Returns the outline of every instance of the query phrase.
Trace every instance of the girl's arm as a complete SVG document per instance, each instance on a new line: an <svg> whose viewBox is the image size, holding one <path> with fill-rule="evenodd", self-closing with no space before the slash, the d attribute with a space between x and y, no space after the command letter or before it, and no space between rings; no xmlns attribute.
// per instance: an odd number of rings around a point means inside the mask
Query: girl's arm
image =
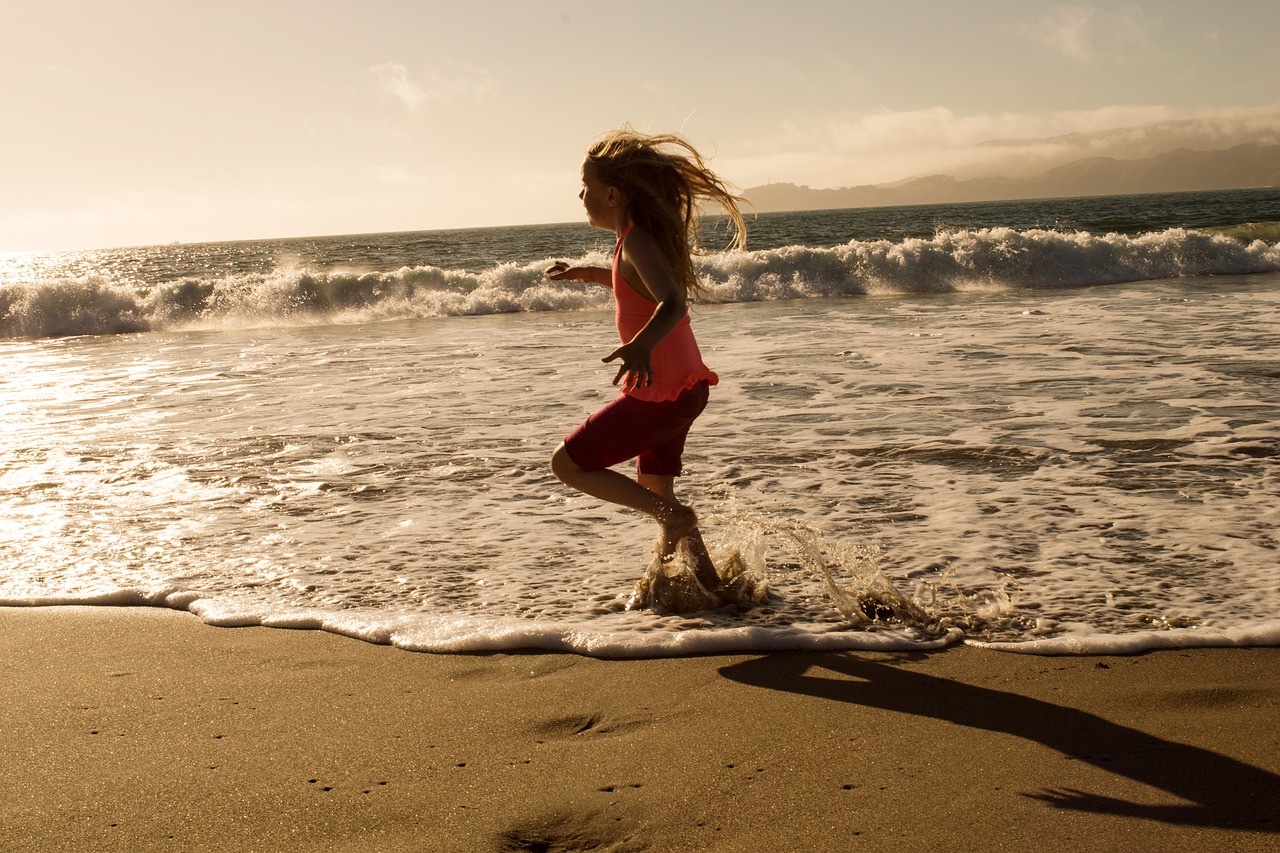
<svg viewBox="0 0 1280 853"><path fill-rule="evenodd" d="M546 272L547 277L554 281L583 281L606 287L612 287L612 270L599 267L570 267L566 262L558 261L549 268Z"/></svg>
<svg viewBox="0 0 1280 853"><path fill-rule="evenodd" d="M621 358L622 364L614 380L615 385L627 375L627 385L649 385L652 381L651 354L656 345L673 330L688 311L684 290L677 284L669 266L653 238L645 231L633 230L624 243L622 250L623 272L628 281L637 281L658 304L646 325L628 342L602 360L606 363ZM625 275L628 264L635 272L635 278Z"/></svg>

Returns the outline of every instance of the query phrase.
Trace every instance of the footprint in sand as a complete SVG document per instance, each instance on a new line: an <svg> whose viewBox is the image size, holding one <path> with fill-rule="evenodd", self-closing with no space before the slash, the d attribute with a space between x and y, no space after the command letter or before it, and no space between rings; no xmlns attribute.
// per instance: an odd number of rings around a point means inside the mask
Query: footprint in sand
<svg viewBox="0 0 1280 853"><path fill-rule="evenodd" d="M591 810L576 810L572 812L560 812L538 818L524 820L499 835L498 849L505 853L519 851L576 851L581 850L624 851L651 849L650 845L627 830L627 822L622 817Z"/></svg>
<svg viewBox="0 0 1280 853"><path fill-rule="evenodd" d="M553 718L536 724L533 728L535 734L548 738L564 738L618 734L644 725L652 721L639 718L626 718L612 717L600 712L577 714Z"/></svg>

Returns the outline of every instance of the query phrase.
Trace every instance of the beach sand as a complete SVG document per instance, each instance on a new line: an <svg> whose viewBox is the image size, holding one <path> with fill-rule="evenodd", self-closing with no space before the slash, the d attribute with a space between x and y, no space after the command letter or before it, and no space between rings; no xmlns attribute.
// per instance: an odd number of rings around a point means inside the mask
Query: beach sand
<svg viewBox="0 0 1280 853"><path fill-rule="evenodd" d="M318 632L208 627L189 614L162 609L0 608L0 665L4 686L0 845L6 850L727 850L1274 850L1280 842L1279 648L1169 651L1130 657L1037 657L962 648L927 654L789 653L614 661L541 653L443 656L411 653Z"/></svg>

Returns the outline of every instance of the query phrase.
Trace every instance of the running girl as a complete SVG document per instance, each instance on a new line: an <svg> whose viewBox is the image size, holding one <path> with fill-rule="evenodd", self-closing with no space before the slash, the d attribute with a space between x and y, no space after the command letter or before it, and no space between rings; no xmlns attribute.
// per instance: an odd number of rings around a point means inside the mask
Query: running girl
<svg viewBox="0 0 1280 853"><path fill-rule="evenodd" d="M612 384L622 383L620 396L590 417L567 437L552 455L551 469L561 481L585 493L651 515L662 528L661 557L669 560L684 540L697 564L696 575L705 588L714 592L720 581L703 545L693 510L676 499L674 487L688 430L707 403L709 386L717 384L717 377L703 362L691 328L686 301L703 292L694 272L692 254L697 248L697 203L704 199L724 207L736 229L733 247L744 248L746 228L737 203L744 200L732 194L688 142L675 135L643 135L626 128L608 134L590 148L582 167L582 200L590 224L618 235L611 268L573 267L558 261L546 273L553 280L585 281L613 289L616 327L622 344L602 360L621 363ZM637 458L636 480L609 468L631 458Z"/></svg>

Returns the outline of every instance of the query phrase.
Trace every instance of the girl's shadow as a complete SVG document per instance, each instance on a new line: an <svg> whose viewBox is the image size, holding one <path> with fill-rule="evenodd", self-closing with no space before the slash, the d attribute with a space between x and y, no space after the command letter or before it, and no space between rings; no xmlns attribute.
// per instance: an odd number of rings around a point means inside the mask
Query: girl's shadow
<svg viewBox="0 0 1280 853"><path fill-rule="evenodd" d="M1149 805L1073 790L1051 790L1025 795L1064 808L1157 820L1171 823L1280 833L1276 818L1280 805L1280 777L1262 769L1204 749L1165 740L1076 709L1010 693L917 673L899 665L871 662L849 655L787 653L769 655L720 668L722 676L745 684L939 719L965 726L1013 735L1043 744L1070 757L1167 792L1188 801L1186 805ZM840 677L810 674L825 668Z"/></svg>

